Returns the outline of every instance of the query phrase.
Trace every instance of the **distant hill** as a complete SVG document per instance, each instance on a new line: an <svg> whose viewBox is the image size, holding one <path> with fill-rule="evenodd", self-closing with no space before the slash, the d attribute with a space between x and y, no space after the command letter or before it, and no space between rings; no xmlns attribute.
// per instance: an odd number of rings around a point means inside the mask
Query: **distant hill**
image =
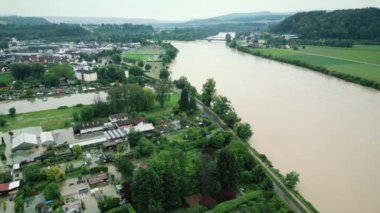
<svg viewBox="0 0 380 213"><path fill-rule="evenodd" d="M205 19L199 19L191 20L187 22L186 22L182 24L195 26L204 25L220 24L225 23L260 23L279 22L283 20L285 18L291 15L293 13L284 13L264 12L257 12L253 13L233 13L221 16L214 17Z"/></svg>
<svg viewBox="0 0 380 213"><path fill-rule="evenodd" d="M0 16L0 23L3 24L23 25L41 25L50 24L50 22L43 18L39 17L29 17L11 16Z"/></svg>
<svg viewBox="0 0 380 213"><path fill-rule="evenodd" d="M325 11L315 11L298 13L287 18L272 28L271 31L275 33L288 33L300 35L300 38L307 39L320 39L324 38L329 39L343 39L366 40L373 40L380 41L380 8L362 8L364 9L359 9L337 10L329 12Z"/></svg>
<svg viewBox="0 0 380 213"><path fill-rule="evenodd" d="M128 23L133 24L149 24L164 23L164 21L161 21L153 19L132 18L119 18L109 17L111 18L105 17L44 17L44 18L53 23L57 23L78 24L124 24Z"/></svg>

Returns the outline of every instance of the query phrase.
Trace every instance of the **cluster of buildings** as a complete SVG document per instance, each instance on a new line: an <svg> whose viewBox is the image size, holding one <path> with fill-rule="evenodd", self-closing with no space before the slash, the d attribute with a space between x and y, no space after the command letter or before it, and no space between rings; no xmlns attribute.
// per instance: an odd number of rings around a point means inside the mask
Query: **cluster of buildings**
<svg viewBox="0 0 380 213"><path fill-rule="evenodd" d="M246 46L250 48L264 48L275 47L279 47L287 49L291 48L295 42L299 37L296 35L290 34L274 35L269 33L261 32L253 32L248 35L241 36L241 39L246 42Z"/></svg>
<svg viewBox="0 0 380 213"><path fill-rule="evenodd" d="M83 147L91 146L95 146L101 144L106 147L115 146L121 142L126 138L128 133L132 131L147 132L153 131L155 128L153 124L146 121L144 118L140 117L129 119L126 113L118 113L120 114L109 115L109 122L105 123L98 121L94 121L80 124L74 127L73 128L73 135L81 135L91 133L100 132L104 133L95 137L87 138L83 140L76 141L75 143L70 143L69 146L70 148L76 145L85 146Z"/></svg>

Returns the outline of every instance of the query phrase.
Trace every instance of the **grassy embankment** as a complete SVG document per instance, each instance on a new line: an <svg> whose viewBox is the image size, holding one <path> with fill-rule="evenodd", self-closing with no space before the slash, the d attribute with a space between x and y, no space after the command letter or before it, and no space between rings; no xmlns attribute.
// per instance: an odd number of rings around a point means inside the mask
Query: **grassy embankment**
<svg viewBox="0 0 380 213"><path fill-rule="evenodd" d="M251 49L244 47L238 47L239 50L244 52L263 57L308 68L320 72L340 78L344 80L370 87L377 89L380 89L380 46L370 45L356 45L352 48L342 48L330 47L308 46L304 49L297 50L287 49L277 49L273 48L267 49Z"/></svg>
<svg viewBox="0 0 380 213"><path fill-rule="evenodd" d="M72 126L73 120L73 114L80 111L82 107L69 107L71 108L60 109L56 109L48 110L26 113L16 114L16 117L11 117L7 115L1 115L0 118L6 120L7 122L6 126L0 128L0 132L6 132L11 130L35 126L41 126L43 130L50 130L66 128ZM149 111L141 113L147 117L158 118L162 116L170 114L172 107L178 103L179 97L177 94L172 94L170 100L165 108L160 108L157 102L153 109Z"/></svg>
<svg viewBox="0 0 380 213"><path fill-rule="evenodd" d="M143 47L125 52L122 54L122 58L126 60L130 59L139 61L143 61L146 64L150 64L152 67L150 71L151 72L144 73L148 76L152 78L158 79L159 73L163 66L161 59L160 60L159 55L164 53L164 49L160 47L156 46L145 46Z"/></svg>

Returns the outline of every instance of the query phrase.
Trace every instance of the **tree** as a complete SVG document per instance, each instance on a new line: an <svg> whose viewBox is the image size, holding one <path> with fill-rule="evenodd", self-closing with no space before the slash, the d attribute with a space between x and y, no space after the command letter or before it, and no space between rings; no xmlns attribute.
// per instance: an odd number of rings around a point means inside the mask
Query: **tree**
<svg viewBox="0 0 380 213"><path fill-rule="evenodd" d="M143 133L142 133L138 131L134 131L132 130L127 136L128 143L129 143L131 147L135 147L143 136Z"/></svg>
<svg viewBox="0 0 380 213"><path fill-rule="evenodd" d="M228 32L226 35L226 41L227 43L231 42L231 36Z"/></svg>
<svg viewBox="0 0 380 213"><path fill-rule="evenodd" d="M253 134L253 132L252 132L250 124L246 123L239 123L238 125L237 123L236 130L237 136L243 140L244 141L248 141L248 140Z"/></svg>
<svg viewBox="0 0 380 213"><path fill-rule="evenodd" d="M73 151L75 157L78 158L82 153L82 149L80 145L75 145L72 147L72 151Z"/></svg>
<svg viewBox="0 0 380 213"><path fill-rule="evenodd" d="M143 61L139 61L138 64L139 67L144 67L144 62Z"/></svg>
<svg viewBox="0 0 380 213"><path fill-rule="evenodd" d="M131 75L138 76L142 76L144 72L141 68L142 67L137 66L133 66L129 68L129 74Z"/></svg>
<svg viewBox="0 0 380 213"><path fill-rule="evenodd" d="M35 164L34 164L26 166L23 170L23 175L26 182L33 182L40 181L46 179L46 176L44 172L43 174L39 166Z"/></svg>
<svg viewBox="0 0 380 213"><path fill-rule="evenodd" d="M189 102L189 96L187 88L183 88L185 89L182 89L180 99L178 103L179 103L179 107L180 111L185 111L189 110L190 105Z"/></svg>
<svg viewBox="0 0 380 213"><path fill-rule="evenodd" d="M286 174L285 179L285 181L286 185L292 189L294 189L299 182L300 182L299 178L299 174L297 172L293 171L289 172L291 173Z"/></svg>
<svg viewBox="0 0 380 213"><path fill-rule="evenodd" d="M0 127L2 127L6 125L7 121L4 119L0 118Z"/></svg>
<svg viewBox="0 0 380 213"><path fill-rule="evenodd" d="M65 172L57 166L51 166L51 167L44 169L45 175L46 173L47 178L49 181L60 182L64 179L65 175Z"/></svg>
<svg viewBox="0 0 380 213"><path fill-rule="evenodd" d="M59 185L57 183L53 182L51 183L49 183L44 190L44 192L43 193L46 200L53 200L57 199L61 196L59 188Z"/></svg>
<svg viewBox="0 0 380 213"><path fill-rule="evenodd" d="M14 133L11 131L8 132L8 133L11 138L13 137Z"/></svg>
<svg viewBox="0 0 380 213"><path fill-rule="evenodd" d="M220 152L217 164L219 173L219 178L221 182L221 184L224 190L225 189L233 190L235 189L238 178L239 171L238 170L238 164L236 159L233 153L225 149L224 149Z"/></svg>
<svg viewBox="0 0 380 213"><path fill-rule="evenodd" d="M147 139L144 137L140 139L137 149L138 153L142 156L147 157L145 156L150 156L154 151L154 146L151 141Z"/></svg>
<svg viewBox="0 0 380 213"><path fill-rule="evenodd" d="M210 107L211 102L213 99L215 95L216 91L215 87L216 85L216 81L215 83L214 79L207 79L206 83L204 84L203 85L202 91L201 98L202 101L205 105Z"/></svg>
<svg viewBox="0 0 380 213"><path fill-rule="evenodd" d="M145 70L148 71L153 67L149 64L146 64L145 66Z"/></svg>
<svg viewBox="0 0 380 213"><path fill-rule="evenodd" d="M138 212L149 212L147 211L153 207L148 205L152 205L152 201L158 202L153 206L162 206L161 201L162 203L162 196L161 189L162 183L160 178L156 172L150 168L146 169L140 169L136 171L132 185L132 198L136 205Z"/></svg>
<svg viewBox="0 0 380 213"><path fill-rule="evenodd" d="M50 68L48 73L52 73L53 74L59 78L63 77L64 78L69 79L73 79L74 77L74 71L71 65L67 64L56 64Z"/></svg>
<svg viewBox="0 0 380 213"><path fill-rule="evenodd" d="M5 142L4 137L1 137L1 145L5 145Z"/></svg>
<svg viewBox="0 0 380 213"><path fill-rule="evenodd" d="M9 110L9 113L10 117L15 117L16 113L16 111L15 107L11 107Z"/></svg>
<svg viewBox="0 0 380 213"><path fill-rule="evenodd" d="M196 164L196 170L197 178L199 182L200 192L204 195L213 195L217 194L220 190L221 186L220 187L220 183L218 180L218 175L217 166L215 162L210 155L202 155L198 160Z"/></svg>
<svg viewBox="0 0 380 213"><path fill-rule="evenodd" d="M107 196L102 200L98 201L98 207L101 211L102 212L107 212L107 211L116 207L120 206L120 198L115 197L111 197Z"/></svg>
<svg viewBox="0 0 380 213"><path fill-rule="evenodd" d="M238 116L237 113L232 110L231 109L228 113L223 116L223 119L229 127L233 128L235 124L241 120Z"/></svg>
<svg viewBox="0 0 380 213"><path fill-rule="evenodd" d="M212 110L219 116L222 118L230 111L232 110L231 102L226 98L228 97L222 96L217 96L214 101L213 104Z"/></svg>
<svg viewBox="0 0 380 213"><path fill-rule="evenodd" d="M151 110L153 108L156 97L156 96L155 92L151 89L147 88L143 88L143 110L146 111Z"/></svg>
<svg viewBox="0 0 380 213"><path fill-rule="evenodd" d="M163 68L165 69L161 69L159 74L159 78L163 80L168 80L170 75L170 73L167 69Z"/></svg>
<svg viewBox="0 0 380 213"><path fill-rule="evenodd" d="M157 84L155 90L156 88L156 98L159 103L162 109L163 108L164 108L166 102L170 100L170 96L171 86L170 82L166 80L160 80Z"/></svg>
<svg viewBox="0 0 380 213"><path fill-rule="evenodd" d="M122 158L117 158L115 162L115 165L124 177L124 178L132 176L134 170L134 166L129 160Z"/></svg>
<svg viewBox="0 0 380 213"><path fill-rule="evenodd" d="M132 202L132 198L131 189L132 186L130 182L124 182L122 185L122 189L120 191L120 195L121 193L122 199L123 199L128 202Z"/></svg>

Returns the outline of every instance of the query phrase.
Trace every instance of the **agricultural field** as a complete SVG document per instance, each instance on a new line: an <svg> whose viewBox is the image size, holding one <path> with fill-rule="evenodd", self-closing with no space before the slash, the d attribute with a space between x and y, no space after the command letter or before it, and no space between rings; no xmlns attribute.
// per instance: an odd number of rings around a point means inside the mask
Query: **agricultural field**
<svg viewBox="0 0 380 213"><path fill-rule="evenodd" d="M124 52L122 56L123 59L129 59L143 61L160 61L159 56L159 55L163 53L164 51L161 47L155 46L145 46L140 48Z"/></svg>
<svg viewBox="0 0 380 213"><path fill-rule="evenodd" d="M269 54L273 56L294 60L298 60L316 66L320 66L336 72L347 74L380 83L380 46L358 45L351 48L318 47L310 47L308 46L304 49L297 50L297 51L289 49L260 49L259 51L265 54Z"/></svg>

